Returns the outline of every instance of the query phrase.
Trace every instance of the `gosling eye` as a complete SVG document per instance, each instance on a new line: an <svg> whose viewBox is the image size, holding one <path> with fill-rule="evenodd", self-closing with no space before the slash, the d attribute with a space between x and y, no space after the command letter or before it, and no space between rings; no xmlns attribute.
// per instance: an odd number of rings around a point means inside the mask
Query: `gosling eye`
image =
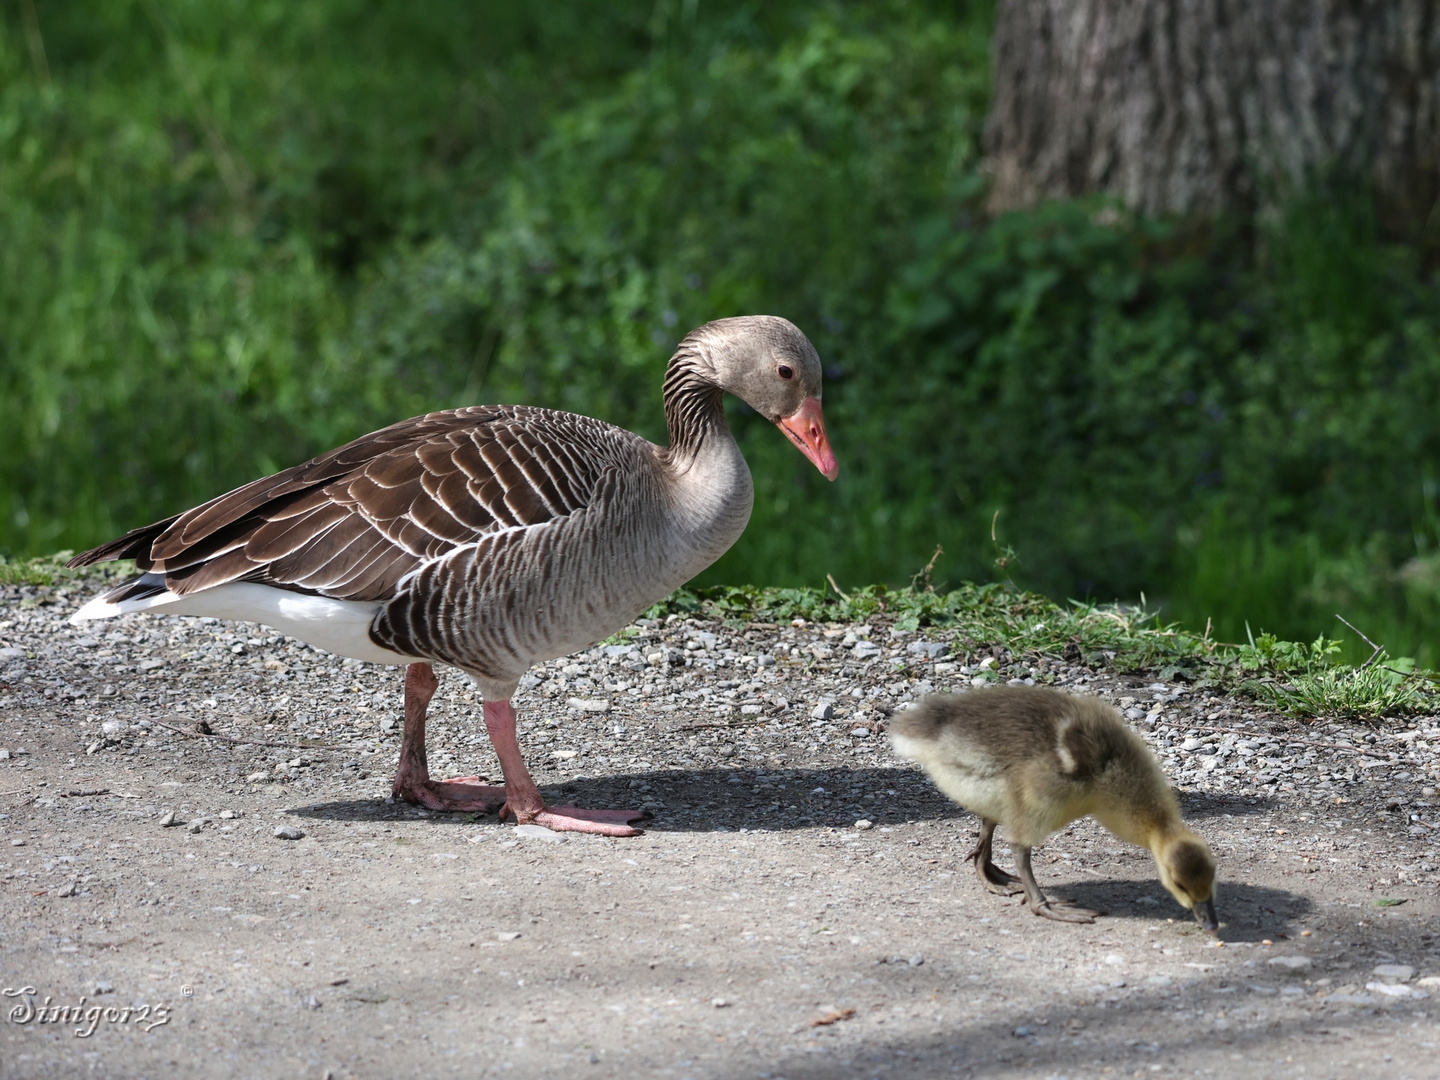
<svg viewBox="0 0 1440 1080"><path fill-rule="evenodd" d="M780 377L787 380L791 379L794 373L791 367L784 364L779 365L777 370Z"/></svg>

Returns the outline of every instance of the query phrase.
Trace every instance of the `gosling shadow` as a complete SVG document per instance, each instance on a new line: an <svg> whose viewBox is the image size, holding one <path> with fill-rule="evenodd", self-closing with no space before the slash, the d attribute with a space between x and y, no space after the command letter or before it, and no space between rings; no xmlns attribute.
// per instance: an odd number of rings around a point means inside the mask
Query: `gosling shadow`
<svg viewBox="0 0 1440 1080"><path fill-rule="evenodd" d="M1193 915L1174 900L1155 877L1141 879L1089 879L1068 881L1057 884L1041 879L1040 884L1049 896L1100 912L1107 918L1151 922L1194 923ZM1313 912L1316 908L1309 898L1283 889L1222 880L1217 887L1216 907L1221 925L1219 940L1234 942L1255 942L1286 937L1290 921Z"/></svg>

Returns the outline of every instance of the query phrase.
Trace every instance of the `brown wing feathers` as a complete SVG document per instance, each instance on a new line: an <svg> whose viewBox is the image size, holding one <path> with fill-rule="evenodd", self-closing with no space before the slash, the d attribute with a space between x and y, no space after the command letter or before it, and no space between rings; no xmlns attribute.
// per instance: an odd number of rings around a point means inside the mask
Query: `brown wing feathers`
<svg viewBox="0 0 1440 1080"><path fill-rule="evenodd" d="M581 418L520 407L485 406L432 414L394 424L303 464L248 484L180 515L135 531L73 559L75 566L117 558L135 558L140 569L164 572L170 589L185 595L232 580L253 580L345 599L384 599L394 595L397 581L425 562L502 530L540 524L588 506L613 446L606 445L614 428Z"/></svg>

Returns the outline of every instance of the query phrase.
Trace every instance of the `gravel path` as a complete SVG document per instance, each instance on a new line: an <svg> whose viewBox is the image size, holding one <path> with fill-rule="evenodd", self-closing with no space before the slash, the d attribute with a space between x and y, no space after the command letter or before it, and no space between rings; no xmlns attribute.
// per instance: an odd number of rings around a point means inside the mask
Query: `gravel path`
<svg viewBox="0 0 1440 1080"><path fill-rule="evenodd" d="M1217 693L992 649L956 655L947 633L896 634L886 626L730 626L680 618L634 626L625 641L537 669L517 698L522 744L546 793L589 806L645 806L656 819L640 839L567 837L386 802L398 744L399 671L335 659L255 626L133 616L76 630L65 624L83 590L0 589L0 991L0 1076L247 1076L779 1077L1430 1076L1440 1075L1440 947L1435 940L1440 720L1392 721L1381 731L1340 723L1300 724ZM1036 851L1037 872L1049 892L1108 913L1095 926L1056 926L979 890L965 861L975 824L889 751L885 720L925 692L996 680L1034 680L1112 699L1153 745L1220 861L1221 948L1201 933L1160 887L1148 856L1081 822ZM435 774L498 774L469 684L450 673L431 707L430 762ZM94 1022L47 1022L58 1007L102 1008Z"/></svg>

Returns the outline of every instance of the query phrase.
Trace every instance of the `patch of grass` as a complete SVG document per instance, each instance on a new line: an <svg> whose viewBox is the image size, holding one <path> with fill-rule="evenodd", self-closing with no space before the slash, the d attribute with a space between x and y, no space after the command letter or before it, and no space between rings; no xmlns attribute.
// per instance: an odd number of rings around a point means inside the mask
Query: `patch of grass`
<svg viewBox="0 0 1440 1080"><path fill-rule="evenodd" d="M1285 681L1269 680L1253 683L1256 696L1297 717L1323 716L1372 721L1385 717L1427 711L1434 703L1434 695L1428 693L1424 676L1413 671L1413 661L1405 657L1389 663L1382 651L1373 664L1359 666L1317 664Z"/></svg>
<svg viewBox="0 0 1440 1080"><path fill-rule="evenodd" d="M1015 659L1048 657L1115 671L1152 673L1166 681L1181 681L1248 694L1298 718L1336 717L1374 721L1383 717L1434 711L1440 703L1434 674L1416 670L1411 658L1388 660L1383 650L1371 662L1358 666L1337 662L1343 643L1321 636L1307 645L1264 632L1239 646L1160 621L1156 612L1143 606L1072 601L1064 605L1006 583L964 584L950 591L871 585L844 593L816 588L763 588L752 586L684 587L647 611L647 616L660 619L672 614L720 619L737 625L746 621L857 624L879 617L901 630L929 628L958 631L958 645L971 652L1002 647Z"/></svg>
<svg viewBox="0 0 1440 1080"><path fill-rule="evenodd" d="M0 555L0 585L53 586L79 581L91 581L101 584L122 579L135 573L134 563L128 560L112 562L78 569L66 568L65 563L73 555L73 551L65 550L48 555L25 558L10 558Z"/></svg>
<svg viewBox="0 0 1440 1080"><path fill-rule="evenodd" d="M1043 655L1130 670L1160 670L1170 677L1190 678L1217 653L1215 642L1158 621L1156 613L1139 607L1073 601L1063 605L1005 583L965 584L948 591L871 584L843 594L815 588L764 588L753 586L684 587L646 613L657 619L673 613L723 619L731 622L804 620L808 622L855 624L880 616L902 631L929 627L958 630L965 643L973 648L1002 647L1015 655Z"/></svg>

